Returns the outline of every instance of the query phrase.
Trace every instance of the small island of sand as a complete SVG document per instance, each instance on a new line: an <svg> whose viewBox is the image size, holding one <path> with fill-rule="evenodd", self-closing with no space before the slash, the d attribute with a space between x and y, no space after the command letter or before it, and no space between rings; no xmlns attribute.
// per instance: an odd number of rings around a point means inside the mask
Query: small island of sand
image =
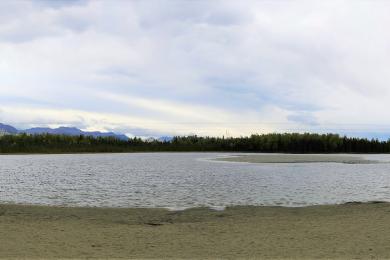
<svg viewBox="0 0 390 260"><path fill-rule="evenodd" d="M322 162L331 163L339 163L358 164L377 163L377 161L369 160L363 158L359 156L346 155L330 154L247 154L243 155L240 155L228 157L223 157L214 159L220 161L238 162L259 163L318 163Z"/></svg>

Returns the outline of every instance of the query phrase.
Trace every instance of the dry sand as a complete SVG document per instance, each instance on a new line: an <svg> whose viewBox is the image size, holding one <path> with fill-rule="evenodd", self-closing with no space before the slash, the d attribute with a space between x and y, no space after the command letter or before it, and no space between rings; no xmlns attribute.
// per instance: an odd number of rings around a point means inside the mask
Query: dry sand
<svg viewBox="0 0 390 260"><path fill-rule="evenodd" d="M390 258L390 203L369 203L297 208L267 207L237 207L229 208L224 211L215 211L207 209L193 209L177 212L172 212L162 209L121 209L69 208L10 205L0 205L0 257L5 258L203 258L362 258Z"/></svg>
<svg viewBox="0 0 390 260"><path fill-rule="evenodd" d="M261 163L312 163L323 162L346 163L352 164L361 163L377 163L376 161L368 160L364 159L363 157L346 155L339 155L317 154L251 154L249 155L239 155L231 157L219 158L215 160L223 161L238 162Z"/></svg>

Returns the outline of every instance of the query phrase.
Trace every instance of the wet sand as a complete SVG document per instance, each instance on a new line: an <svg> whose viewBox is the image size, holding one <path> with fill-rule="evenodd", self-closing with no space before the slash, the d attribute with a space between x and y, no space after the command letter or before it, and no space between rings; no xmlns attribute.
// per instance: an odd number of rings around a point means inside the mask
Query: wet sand
<svg viewBox="0 0 390 260"><path fill-rule="evenodd" d="M175 212L159 209L120 209L74 208L10 205L0 205L0 258L7 258L202 258L362 258L390 258L390 204L385 203L352 204L298 208L264 207L232 207L220 212L207 209L193 209Z"/></svg>
<svg viewBox="0 0 390 260"><path fill-rule="evenodd" d="M241 155L230 157L218 158L215 160L223 161L238 162L261 163L307 163L328 162L341 163L358 164L373 163L377 163L376 161L368 160L364 159L363 157L346 155L338 155L316 154L256 154L250 155Z"/></svg>

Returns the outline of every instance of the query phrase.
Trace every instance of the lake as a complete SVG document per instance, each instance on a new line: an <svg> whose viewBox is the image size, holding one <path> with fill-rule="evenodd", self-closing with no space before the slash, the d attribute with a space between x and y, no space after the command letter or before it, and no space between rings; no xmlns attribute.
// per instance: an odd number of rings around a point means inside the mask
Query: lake
<svg viewBox="0 0 390 260"><path fill-rule="evenodd" d="M123 207L161 207L175 209L204 206L218 208L234 205L263 205L296 206L343 203L351 201L370 201L377 200L390 201L390 163L360 164L326 163L268 163L262 164L216 161L212 159L233 155L228 153L133 153L127 154L11 155L0 155L0 203L15 203L72 206ZM390 161L390 155L364 155L363 157L370 160Z"/></svg>

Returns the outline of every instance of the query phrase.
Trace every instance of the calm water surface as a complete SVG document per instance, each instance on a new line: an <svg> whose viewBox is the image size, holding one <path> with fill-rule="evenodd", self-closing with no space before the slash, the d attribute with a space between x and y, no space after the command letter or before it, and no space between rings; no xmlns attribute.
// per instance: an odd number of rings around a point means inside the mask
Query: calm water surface
<svg viewBox="0 0 390 260"><path fill-rule="evenodd" d="M218 162L210 160L213 158L230 155L225 153L137 153L135 154L99 154L77 155L0 155L0 203L17 203L78 206L128 207L165 207L175 209L200 206L221 207L232 205L268 205L299 206L341 203L352 201L390 200L390 163L366 164L314 163L278 164L261 164ZM390 155L366 155L365 158L390 161Z"/></svg>

